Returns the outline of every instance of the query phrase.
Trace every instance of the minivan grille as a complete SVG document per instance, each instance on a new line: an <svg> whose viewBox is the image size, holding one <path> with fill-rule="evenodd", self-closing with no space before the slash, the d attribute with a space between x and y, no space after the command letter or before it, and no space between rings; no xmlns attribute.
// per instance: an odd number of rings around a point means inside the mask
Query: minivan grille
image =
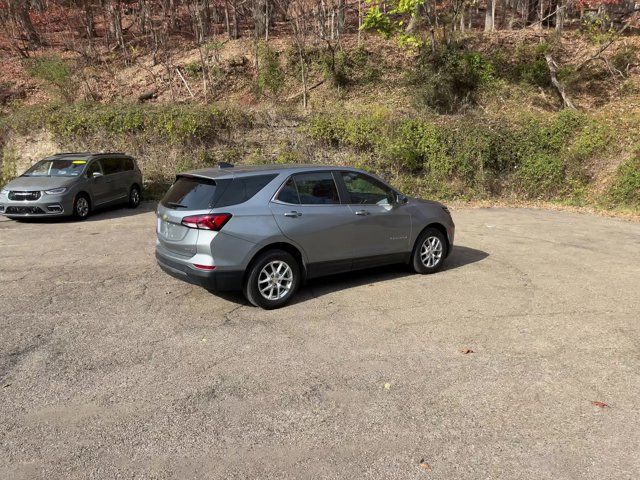
<svg viewBox="0 0 640 480"><path fill-rule="evenodd" d="M18 206L18 207L10 206L6 208L5 214L9 215L14 214L18 215L39 214L43 214L45 213L41 208L37 207Z"/></svg>
<svg viewBox="0 0 640 480"><path fill-rule="evenodd" d="M41 191L10 191L8 196L9 200L18 201L29 201L38 200L41 195Z"/></svg>

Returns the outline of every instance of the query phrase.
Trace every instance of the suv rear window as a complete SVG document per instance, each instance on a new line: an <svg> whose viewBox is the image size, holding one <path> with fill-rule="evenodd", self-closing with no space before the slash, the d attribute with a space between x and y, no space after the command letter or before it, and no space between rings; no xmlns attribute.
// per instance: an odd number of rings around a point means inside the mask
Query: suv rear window
<svg viewBox="0 0 640 480"><path fill-rule="evenodd" d="M173 209L177 208L195 210L209 209L234 205L246 202L266 186L278 174L268 174L217 180L195 177L179 176L162 200L162 205Z"/></svg>
<svg viewBox="0 0 640 480"><path fill-rule="evenodd" d="M176 181L170 188L163 198L161 202L163 206L174 209L176 208L194 210L202 210L212 208L217 188L217 183L213 180L181 176Z"/></svg>

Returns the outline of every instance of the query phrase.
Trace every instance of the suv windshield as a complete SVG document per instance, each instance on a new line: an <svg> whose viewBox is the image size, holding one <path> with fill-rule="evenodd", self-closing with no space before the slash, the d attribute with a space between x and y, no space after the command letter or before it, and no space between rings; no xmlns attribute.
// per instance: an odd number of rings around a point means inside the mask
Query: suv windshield
<svg viewBox="0 0 640 480"><path fill-rule="evenodd" d="M84 170L87 163L87 160L71 159L66 160L42 160L33 166L22 175L27 176L51 176L55 177L62 176L80 176Z"/></svg>

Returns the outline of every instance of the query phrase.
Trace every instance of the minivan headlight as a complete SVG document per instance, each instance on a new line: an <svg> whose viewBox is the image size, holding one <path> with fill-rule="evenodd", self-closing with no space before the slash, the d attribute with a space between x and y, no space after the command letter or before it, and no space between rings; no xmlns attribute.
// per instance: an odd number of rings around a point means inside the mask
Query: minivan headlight
<svg viewBox="0 0 640 480"><path fill-rule="evenodd" d="M58 187L60 188L56 188L48 190L45 191L46 194L60 194L64 193L67 189L66 187Z"/></svg>

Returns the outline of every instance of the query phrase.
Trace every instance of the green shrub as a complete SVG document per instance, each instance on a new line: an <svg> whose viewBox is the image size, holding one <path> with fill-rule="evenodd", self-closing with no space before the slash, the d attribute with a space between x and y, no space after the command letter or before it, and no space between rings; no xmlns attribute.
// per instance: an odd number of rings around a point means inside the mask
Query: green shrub
<svg viewBox="0 0 640 480"><path fill-rule="evenodd" d="M459 44L443 48L435 53L423 53L416 67L409 75L409 82L412 87L417 105L430 108L440 113L450 114L461 110L476 103L477 94L482 86L490 84L494 79L494 67L490 60L477 52L464 52Z"/></svg>
<svg viewBox="0 0 640 480"><path fill-rule="evenodd" d="M640 148L634 157L622 163L618 168L612 185L608 193L608 199L611 204L615 206L623 206L635 208L640 208Z"/></svg>
<svg viewBox="0 0 640 480"><path fill-rule="evenodd" d="M353 50L343 50L345 49L333 50L327 49L316 52L314 56L316 63L324 75L330 82L332 86L339 88L344 88L354 84L365 84L373 82L379 79L382 74L383 58L375 55L361 46Z"/></svg>
<svg viewBox="0 0 640 480"><path fill-rule="evenodd" d="M44 57L29 59L26 63L26 69L29 74L48 83L56 89L64 101L72 101L76 95L76 85L72 75L71 67L63 60L59 57L53 56L51 57Z"/></svg>
<svg viewBox="0 0 640 480"><path fill-rule="evenodd" d="M17 168L18 154L14 149L4 148L2 151L2 155L0 159L0 186L4 185L17 176Z"/></svg>
<svg viewBox="0 0 640 480"><path fill-rule="evenodd" d="M284 73L280 65L279 55L276 51L271 49L267 44L261 43L258 47L258 62L259 66L258 81L258 88L260 93L266 90L274 94L278 93L283 88L285 78Z"/></svg>
<svg viewBox="0 0 640 480"><path fill-rule="evenodd" d="M196 105L178 105L174 106L123 104L102 105L98 104L79 103L71 105L59 104L37 109L22 109L11 117L15 122L11 127L23 134L34 128L47 128L59 139L66 140L99 133L109 136L131 135L142 136L151 139L155 138L176 143L195 142L206 142L214 140L221 130L228 128L229 117L215 107Z"/></svg>
<svg viewBox="0 0 640 480"><path fill-rule="evenodd" d="M189 63L184 66L184 69L187 74L192 77L199 77L201 76L203 72L203 68L201 63L196 61L194 61Z"/></svg>
<svg viewBox="0 0 640 480"><path fill-rule="evenodd" d="M637 64L639 48L635 45L631 45L627 44L618 49L611 59L611 66L616 69L626 76L629 76L629 67L632 65Z"/></svg>
<svg viewBox="0 0 640 480"><path fill-rule="evenodd" d="M307 133L313 138L340 149L351 148L360 155L366 154L370 157L369 166L375 170L386 169L428 179L441 194L446 191L447 195L467 197L471 195L502 194L506 190L527 198L546 199L577 196L589 179L586 166L589 159L604 152L610 139L609 128L581 113L567 110L551 116L524 115L519 117L459 118L442 122L421 118L394 118L383 112L371 115L320 114L310 117Z"/></svg>
<svg viewBox="0 0 640 480"><path fill-rule="evenodd" d="M544 199L550 199L561 192L565 178L565 168L563 160L556 156L544 153L538 153L538 154L525 158L516 171L517 187L522 195L529 198Z"/></svg>

